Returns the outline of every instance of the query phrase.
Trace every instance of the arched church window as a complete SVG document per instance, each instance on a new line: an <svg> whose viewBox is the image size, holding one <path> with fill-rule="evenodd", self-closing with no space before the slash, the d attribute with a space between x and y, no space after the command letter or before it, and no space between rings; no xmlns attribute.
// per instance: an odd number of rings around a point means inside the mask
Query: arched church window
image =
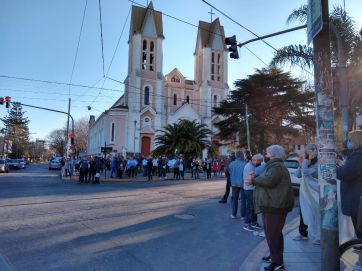
<svg viewBox="0 0 362 271"><path fill-rule="evenodd" d="M154 43L155 42L151 41L150 46L150 51L153 52L154 50Z"/></svg>
<svg viewBox="0 0 362 271"><path fill-rule="evenodd" d="M143 51L146 51L147 49L147 40L143 40Z"/></svg>
<svg viewBox="0 0 362 271"><path fill-rule="evenodd" d="M155 45L154 41L150 41L146 39L145 38L142 42L142 61L141 66L143 71L144 70L154 71L155 59L155 52L154 54L155 49Z"/></svg>
<svg viewBox="0 0 362 271"><path fill-rule="evenodd" d="M218 100L218 96L216 95L214 95L213 98L213 106L216 107L217 105Z"/></svg>
<svg viewBox="0 0 362 271"><path fill-rule="evenodd" d="M148 105L150 104L149 99L150 93L149 88L147 85L144 90L144 105Z"/></svg>
<svg viewBox="0 0 362 271"><path fill-rule="evenodd" d="M221 69L222 61L222 57L221 53L217 53L213 52L211 54L211 80L221 81L222 70Z"/></svg>
<svg viewBox="0 0 362 271"><path fill-rule="evenodd" d="M112 123L111 126L111 140L109 141L114 142L115 136L115 123Z"/></svg>
<svg viewBox="0 0 362 271"><path fill-rule="evenodd" d="M189 104L190 103L190 99L188 95L186 98L186 102Z"/></svg>
<svg viewBox="0 0 362 271"><path fill-rule="evenodd" d="M178 95L174 94L173 99L173 105L177 105L177 96Z"/></svg>

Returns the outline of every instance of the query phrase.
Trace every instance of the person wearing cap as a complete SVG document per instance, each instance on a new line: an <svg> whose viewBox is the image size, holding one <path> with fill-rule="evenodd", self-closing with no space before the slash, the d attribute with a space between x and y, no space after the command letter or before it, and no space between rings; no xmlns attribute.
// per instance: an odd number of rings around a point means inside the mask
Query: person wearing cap
<svg viewBox="0 0 362 271"><path fill-rule="evenodd" d="M252 184L255 186L254 197L254 202L255 212L262 214L265 235L270 252L271 264L263 268L268 271L280 270L284 270L284 261L283 257L284 247L284 240L282 230L285 224L287 213L291 211L294 205L294 197L292 189L290 174L283 161L285 157L285 151L283 147L279 145L272 145L267 148L267 155L270 159L266 164L264 171L258 176L252 175L250 180L246 180L247 184Z"/></svg>
<svg viewBox="0 0 362 271"><path fill-rule="evenodd" d="M235 155L236 159L229 164L228 170L230 175L230 179L232 191L232 211L231 218L235 219L237 214L239 197L240 196L241 203L240 204L240 209L241 217L244 217L245 215L244 192L243 187L243 173L245 165L243 152L239 151L237 151Z"/></svg>
<svg viewBox="0 0 362 271"><path fill-rule="evenodd" d="M358 219L360 211L359 208L361 206L362 188L362 130L356 130L349 133L349 137L351 142L353 151L346 160L344 164L337 168L337 177L341 182L341 206L343 214L351 217L352 221L355 231L357 237L362 239L362 233L358 224Z"/></svg>

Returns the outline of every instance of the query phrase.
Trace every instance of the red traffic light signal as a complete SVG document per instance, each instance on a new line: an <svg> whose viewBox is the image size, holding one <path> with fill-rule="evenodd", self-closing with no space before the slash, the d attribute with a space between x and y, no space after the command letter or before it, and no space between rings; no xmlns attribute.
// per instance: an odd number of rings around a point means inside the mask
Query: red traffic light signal
<svg viewBox="0 0 362 271"><path fill-rule="evenodd" d="M73 133L69 135L71 143L71 145L74 145L74 141L75 135Z"/></svg>
<svg viewBox="0 0 362 271"><path fill-rule="evenodd" d="M6 107L7 108L9 108L10 107L11 97L7 96L5 97Z"/></svg>

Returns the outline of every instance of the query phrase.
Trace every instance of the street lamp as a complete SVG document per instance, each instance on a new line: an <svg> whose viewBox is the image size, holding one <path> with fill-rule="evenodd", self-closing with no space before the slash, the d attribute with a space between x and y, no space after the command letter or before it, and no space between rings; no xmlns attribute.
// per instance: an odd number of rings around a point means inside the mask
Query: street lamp
<svg viewBox="0 0 362 271"><path fill-rule="evenodd" d="M136 128L137 122L138 121L134 120L134 155L132 156L135 156L135 151L136 137Z"/></svg>

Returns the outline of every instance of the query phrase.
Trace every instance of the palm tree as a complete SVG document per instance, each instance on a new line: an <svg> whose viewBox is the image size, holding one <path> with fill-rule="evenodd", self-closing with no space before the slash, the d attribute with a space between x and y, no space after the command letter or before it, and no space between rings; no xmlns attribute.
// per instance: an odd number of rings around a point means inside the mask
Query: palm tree
<svg viewBox="0 0 362 271"><path fill-rule="evenodd" d="M359 33L355 27L355 23L342 7L334 7L330 14L331 34L331 62L335 89L334 93L336 93L335 99L338 101L342 93L339 86L347 80L346 85L349 85L346 89L349 100L349 114L355 122L356 109L362 107L362 96L360 92L362 85L361 77L362 63L362 29ZM271 63L273 65L280 65L289 64L293 66L297 65L303 68L311 68L313 65L313 52L312 48L304 45L290 45L282 48L277 51ZM293 11L287 19L287 24L296 21L303 23L307 22L307 6L303 5L298 9ZM346 80L342 77L338 81L338 72L337 66L342 67L346 67ZM342 109L342 100L340 100L341 107Z"/></svg>
<svg viewBox="0 0 362 271"><path fill-rule="evenodd" d="M153 152L154 155L161 155L172 156L176 154L181 154L187 159L201 156L203 150L207 149L212 152L212 148L211 143L209 139L211 134L212 134L211 130L207 128L207 125L198 123L195 121L182 120L177 123L167 125L162 129L157 131L159 134L155 138L155 143L156 147Z"/></svg>

